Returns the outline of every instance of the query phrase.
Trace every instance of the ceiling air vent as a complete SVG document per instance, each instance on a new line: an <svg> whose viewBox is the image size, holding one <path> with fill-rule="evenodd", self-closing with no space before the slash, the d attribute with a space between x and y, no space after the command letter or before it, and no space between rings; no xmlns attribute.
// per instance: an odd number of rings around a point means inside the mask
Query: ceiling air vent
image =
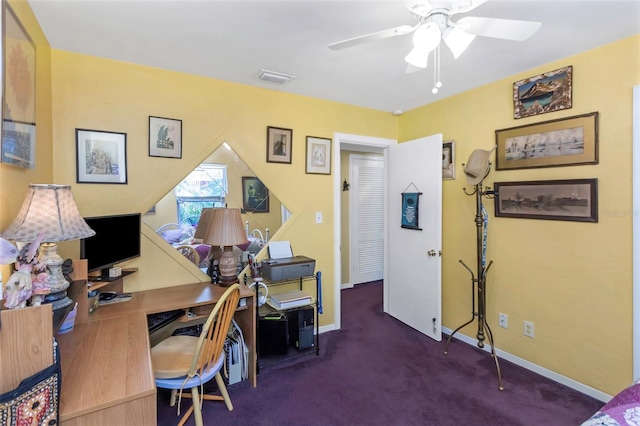
<svg viewBox="0 0 640 426"><path fill-rule="evenodd" d="M259 80L279 84L284 84L295 78L295 76L285 74L266 70L262 69L256 74L255 78Z"/></svg>

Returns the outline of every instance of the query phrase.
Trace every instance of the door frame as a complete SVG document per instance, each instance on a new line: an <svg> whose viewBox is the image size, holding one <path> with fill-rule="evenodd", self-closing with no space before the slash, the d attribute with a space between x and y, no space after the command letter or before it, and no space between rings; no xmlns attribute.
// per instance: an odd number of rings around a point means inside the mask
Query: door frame
<svg viewBox="0 0 640 426"><path fill-rule="evenodd" d="M633 105L632 112L633 116L632 157L633 170L632 171L632 204L633 208L632 215L632 230L633 240L632 253L633 297L632 328L633 340L632 344L633 360L633 379L640 377L640 264L640 215L636 214L640 209L640 85L633 86Z"/></svg>
<svg viewBox="0 0 640 426"><path fill-rule="evenodd" d="M388 167L386 167L388 159L387 147L397 144L397 140L336 132L334 133L333 154L333 175L334 191L333 210L334 263L334 329L341 329L341 277L342 273L341 260L341 212L342 208L341 197L342 188L341 175L341 149L348 149L353 151L372 152L383 153L384 163L384 175L383 180L387 180ZM385 206L387 205L388 193L385 187L383 194L383 202ZM386 209L384 209L385 221L386 219ZM385 253L387 248L385 243Z"/></svg>

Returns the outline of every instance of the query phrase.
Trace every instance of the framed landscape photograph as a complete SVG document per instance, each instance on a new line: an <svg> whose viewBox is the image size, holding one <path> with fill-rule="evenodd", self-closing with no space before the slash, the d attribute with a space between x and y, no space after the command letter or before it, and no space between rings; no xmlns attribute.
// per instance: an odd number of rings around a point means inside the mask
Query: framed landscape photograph
<svg viewBox="0 0 640 426"><path fill-rule="evenodd" d="M35 128L35 124L22 123L15 121L4 121L2 129L2 162L8 164L31 169L35 168L35 151L36 147Z"/></svg>
<svg viewBox="0 0 640 426"><path fill-rule="evenodd" d="M442 180L451 180L455 179L455 140L443 141L442 162Z"/></svg>
<svg viewBox="0 0 640 426"><path fill-rule="evenodd" d="M149 116L149 156L154 157L176 158L180 159L182 154L182 121L178 119L174 119Z"/></svg>
<svg viewBox="0 0 640 426"><path fill-rule="evenodd" d="M256 177L247 177L242 177L243 201L243 210L246 212L265 213L269 213L269 192L265 185Z"/></svg>
<svg viewBox="0 0 640 426"><path fill-rule="evenodd" d="M126 133L112 132L82 129L76 129L77 171L77 183L127 184L126 139Z"/></svg>
<svg viewBox="0 0 640 426"><path fill-rule="evenodd" d="M267 162L276 163L285 163L292 164L292 129L267 126Z"/></svg>
<svg viewBox="0 0 640 426"><path fill-rule="evenodd" d="M598 164L598 111L592 113L499 130L495 131L497 148L496 155L496 170L505 170L594 164Z"/></svg>
<svg viewBox="0 0 640 426"><path fill-rule="evenodd" d="M322 174L331 175L331 139L308 136L306 138L306 167L305 172L308 174Z"/></svg>
<svg viewBox="0 0 640 426"><path fill-rule="evenodd" d="M571 108L572 106L572 65L558 69L515 82L513 86L514 108L514 118L517 119L536 115Z"/></svg>
<svg viewBox="0 0 640 426"><path fill-rule="evenodd" d="M530 181L526 182L494 182L494 189L496 193L495 200L495 217L502 217L589 222L598 223L598 206L597 179L572 179L566 180Z"/></svg>

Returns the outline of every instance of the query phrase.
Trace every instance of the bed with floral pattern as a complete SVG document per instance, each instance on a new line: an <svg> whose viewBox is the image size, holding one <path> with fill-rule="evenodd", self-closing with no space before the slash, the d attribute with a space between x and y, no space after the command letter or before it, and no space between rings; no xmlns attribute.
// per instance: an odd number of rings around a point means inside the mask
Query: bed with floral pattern
<svg viewBox="0 0 640 426"><path fill-rule="evenodd" d="M640 380L636 380L634 384L626 388L616 395L598 411L580 426L640 426Z"/></svg>

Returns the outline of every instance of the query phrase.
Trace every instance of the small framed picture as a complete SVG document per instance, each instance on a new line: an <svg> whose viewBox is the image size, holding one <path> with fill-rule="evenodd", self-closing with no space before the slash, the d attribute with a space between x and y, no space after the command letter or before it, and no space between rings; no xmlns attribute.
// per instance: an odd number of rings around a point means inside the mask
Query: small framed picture
<svg viewBox="0 0 640 426"><path fill-rule="evenodd" d="M176 158L180 159L182 155L182 121L178 119L174 119L149 116L149 156L154 157Z"/></svg>
<svg viewBox="0 0 640 426"><path fill-rule="evenodd" d="M306 174L324 174L331 175L331 139L308 136L306 138Z"/></svg>
<svg viewBox="0 0 640 426"><path fill-rule="evenodd" d="M243 199L243 210L246 212L265 213L269 213L269 192L265 185L256 177L249 177L246 176L242 177Z"/></svg>
<svg viewBox="0 0 640 426"><path fill-rule="evenodd" d="M126 139L126 133L112 132L82 129L76 129L77 171L77 183L127 184Z"/></svg>
<svg viewBox="0 0 640 426"><path fill-rule="evenodd" d="M455 179L455 140L443 141L442 162L442 180L451 180Z"/></svg>
<svg viewBox="0 0 640 426"><path fill-rule="evenodd" d="M548 72L515 82L513 86L514 110L514 118L518 119L565 109L570 109L572 106L572 66L567 66L562 68Z"/></svg>
<svg viewBox="0 0 640 426"><path fill-rule="evenodd" d="M276 163L285 163L292 164L292 129L267 126L267 162Z"/></svg>
<svg viewBox="0 0 640 426"><path fill-rule="evenodd" d="M35 128L34 124L5 120L3 124L2 133L2 156L1 158L3 163L31 169L35 168L35 151L36 147Z"/></svg>

